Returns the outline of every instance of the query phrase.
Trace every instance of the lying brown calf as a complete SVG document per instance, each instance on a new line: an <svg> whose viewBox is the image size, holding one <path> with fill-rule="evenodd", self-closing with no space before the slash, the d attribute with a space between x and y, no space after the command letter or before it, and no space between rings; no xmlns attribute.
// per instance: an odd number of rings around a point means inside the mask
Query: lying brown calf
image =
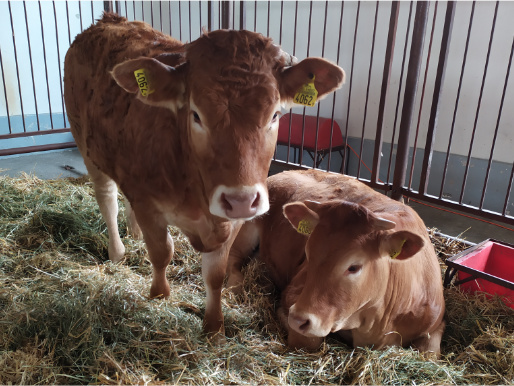
<svg viewBox="0 0 514 386"><path fill-rule="evenodd" d="M393 345L408 346L438 354L445 324L443 318L445 309L441 276L437 258L423 222L411 208L384 195L349 177L311 170L285 172L268 178L269 199L271 207L268 213L244 225L232 247L229 259L229 286L239 289L243 278L240 271L244 259L260 242L260 257L267 265L274 282L282 292L280 314L288 332L288 343L290 347L317 349L325 336L332 332L338 332L350 339L353 346L370 346L376 348Z"/></svg>

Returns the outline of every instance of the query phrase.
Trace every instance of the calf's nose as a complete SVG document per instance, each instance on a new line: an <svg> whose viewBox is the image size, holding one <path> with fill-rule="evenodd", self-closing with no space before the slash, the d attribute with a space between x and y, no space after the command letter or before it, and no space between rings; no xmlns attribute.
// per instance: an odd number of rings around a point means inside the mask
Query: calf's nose
<svg viewBox="0 0 514 386"><path fill-rule="evenodd" d="M289 314L288 321L289 326L294 330L300 333L305 335L311 327L312 323L309 317L307 316L300 316L293 314Z"/></svg>
<svg viewBox="0 0 514 386"><path fill-rule="evenodd" d="M255 216L259 204L260 196L259 192L253 192L251 193L243 193L227 194L223 193L221 196L221 204L226 213L229 218L247 218Z"/></svg>
<svg viewBox="0 0 514 386"><path fill-rule="evenodd" d="M262 184L251 185L253 186L229 187L223 185L218 186L215 190L210 201L210 205L209 209L212 214L229 219L243 219L248 220L264 213L269 209L269 204L266 187Z"/></svg>

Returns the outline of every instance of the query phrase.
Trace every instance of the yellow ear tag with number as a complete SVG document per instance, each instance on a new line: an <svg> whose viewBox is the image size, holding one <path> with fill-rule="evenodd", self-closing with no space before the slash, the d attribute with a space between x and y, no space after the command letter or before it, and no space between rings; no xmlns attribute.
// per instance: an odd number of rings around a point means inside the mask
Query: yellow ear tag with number
<svg viewBox="0 0 514 386"><path fill-rule="evenodd" d="M146 97L147 96L153 93L155 90L151 89L150 86L149 78L148 77L145 69L141 69L134 71L134 74L139 88L142 96Z"/></svg>
<svg viewBox="0 0 514 386"><path fill-rule="evenodd" d="M313 78L307 83L303 85L300 89L295 95L293 99L295 103L311 107L315 105L317 98L318 93L316 89L314 83L315 77L313 74Z"/></svg>
<svg viewBox="0 0 514 386"><path fill-rule="evenodd" d="M310 235L312 233L313 229L313 228L310 222L309 221L304 219L305 220L300 220L299 225L298 223L297 231L302 234L306 235Z"/></svg>
<svg viewBox="0 0 514 386"><path fill-rule="evenodd" d="M401 243L400 248L398 250L394 250L390 252L390 255L391 259L396 259L400 254L402 250L404 243L405 245L406 240L403 240Z"/></svg>

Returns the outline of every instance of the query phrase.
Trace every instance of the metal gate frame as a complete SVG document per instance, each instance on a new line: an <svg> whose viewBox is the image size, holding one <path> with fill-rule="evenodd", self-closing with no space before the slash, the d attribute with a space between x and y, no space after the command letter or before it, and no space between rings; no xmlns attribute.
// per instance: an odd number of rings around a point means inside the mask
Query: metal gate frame
<svg viewBox="0 0 514 386"><path fill-rule="evenodd" d="M443 179L439 195L429 195L427 189L431 171L434 143L441 100L442 86L444 81L456 7L456 2L439 3L435 1L435 7L446 5L442 41L437 61L437 68L435 78L427 80L435 85L430 108L430 115L419 184L416 191L412 186L413 163L408 171L410 136L418 134L419 122L417 128L413 121L421 70L423 50L427 33L427 25L430 3L425 1L410 3L411 11L415 3L415 13L412 31L410 37L410 49L404 48L404 56L408 55L408 62L405 72L405 86L403 90L398 140L396 144L396 154L392 182L382 182L379 177L383 139L384 118L397 32L400 2L394 0L391 4L387 42L382 75L374 149L370 181L360 177L360 164L358 165L357 178L371 186L389 193L393 199L413 198L509 224L514 225L514 218L507 213L514 175L514 162L511 169L509 183L502 212L493 212L483 208L484 201L492 160L492 150L488 163L486 176L482 189L482 196L478 207L467 205L462 201L469 169L478 113L476 117L472 140L466 163L464 180L459 200L453 201L443 197ZM207 26L209 30L218 25L222 28L245 29L248 4L244 1L237 2L227 1L214 2L207 1L208 13ZM76 145L72 142L59 144L0 150L0 156L45 150L69 148ZM1 139L70 132L65 118L65 127L46 130L0 135ZM493 148L495 143L509 77L514 47L513 43L494 135ZM303 143L298 164L289 162L289 148L286 162L275 158L274 163L287 168L311 168L302 162ZM104 1L104 9L122 14L123 6L121 1ZM497 1L487 54L486 71L489 58L499 2ZM347 161L348 142L343 151L341 171ZM424 94L428 75L425 70L422 94ZM478 109L480 105L486 72L483 77ZM430 54L434 30L432 26L429 47ZM448 152L445 165L445 174L448 164ZM2 57L0 50L0 65L3 69ZM213 20L216 12L219 16L219 20ZM2 77L5 93L5 80L2 72ZM330 166L331 151L327 158ZM15 38L13 29L13 44ZM362 155L362 142L360 152ZM344 136L345 141L349 140Z"/></svg>

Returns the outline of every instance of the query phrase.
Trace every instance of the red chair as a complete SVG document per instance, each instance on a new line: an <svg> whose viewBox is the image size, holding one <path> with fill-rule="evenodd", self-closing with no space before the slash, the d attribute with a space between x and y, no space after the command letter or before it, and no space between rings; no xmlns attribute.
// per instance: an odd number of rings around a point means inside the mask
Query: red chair
<svg viewBox="0 0 514 386"><path fill-rule="evenodd" d="M287 113L280 118L279 125L278 139L277 144L285 146L291 146L294 150L294 157L295 163L298 163L296 150L301 150L302 144L302 133L303 135L303 150L307 151L314 163L315 167L319 167L325 156L331 152L338 151L342 158L344 156L342 151L346 145L339 126L336 122L328 118L319 118L317 141L316 145L316 136L317 116L305 116L305 129L303 130L304 117L303 114L293 114ZM332 129L332 144L330 144L330 137Z"/></svg>

